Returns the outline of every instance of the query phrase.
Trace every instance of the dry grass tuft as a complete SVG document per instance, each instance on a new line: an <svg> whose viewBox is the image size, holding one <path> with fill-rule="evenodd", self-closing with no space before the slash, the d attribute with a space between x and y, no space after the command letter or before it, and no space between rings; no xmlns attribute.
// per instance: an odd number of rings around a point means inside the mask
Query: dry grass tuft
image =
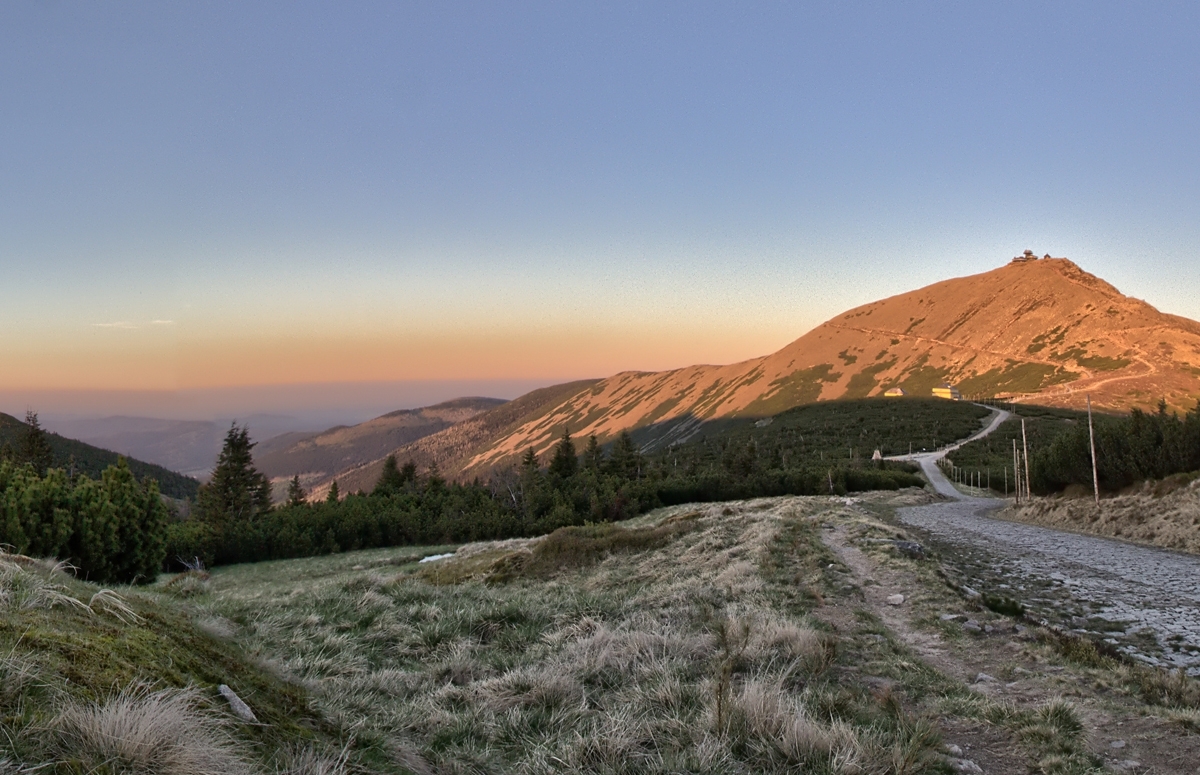
<svg viewBox="0 0 1200 775"><path fill-rule="evenodd" d="M210 574L200 569L190 569L172 577L162 584L164 590L173 595L183 598L189 598L208 593L211 589Z"/></svg>
<svg viewBox="0 0 1200 775"><path fill-rule="evenodd" d="M24 556L0 553L0 608L35 609L47 609L61 606L88 609L82 602L65 593L65 587L52 579L60 573L59 564L50 565Z"/></svg>
<svg viewBox="0 0 1200 775"><path fill-rule="evenodd" d="M1133 668L1136 682L1143 700L1149 704L1179 709L1200 709L1200 681L1188 677L1182 670L1166 671L1138 666Z"/></svg>
<svg viewBox="0 0 1200 775"><path fill-rule="evenodd" d="M747 682L733 700L733 710L723 732L736 735L741 724L750 737L766 744L791 763L804 764L816 758L827 760L837 758L845 769L851 769L850 764L860 760L862 747L853 729L842 721L825 724L813 718L803 704L779 686L756 680Z"/></svg>
<svg viewBox="0 0 1200 775"><path fill-rule="evenodd" d="M349 747L345 748L336 756L321 753L310 746L295 746L284 751L275 764L275 775L344 775L348 774Z"/></svg>
<svg viewBox="0 0 1200 775"><path fill-rule="evenodd" d="M758 661L780 658L787 661L799 661L810 671L819 672L831 665L836 653L836 639L829 634L785 620L772 619L763 624L751 624L749 641L745 650L745 658Z"/></svg>
<svg viewBox="0 0 1200 775"><path fill-rule="evenodd" d="M29 693L41 683L41 672L36 663L27 657L11 652L6 657L0 658L0 710L4 716L18 716L21 705Z"/></svg>
<svg viewBox="0 0 1200 775"><path fill-rule="evenodd" d="M92 595L87 606L89 610L94 612L98 609L103 612L112 615L123 623L139 623L143 621L142 617L132 610L122 597L108 589L101 589Z"/></svg>
<svg viewBox="0 0 1200 775"><path fill-rule="evenodd" d="M68 704L53 725L57 752L62 759L79 763L86 773L107 767L110 771L144 775L250 775L250 767L238 754L221 718L214 713L200 709L200 694L195 690L150 690L144 686L135 686L118 694L102 704Z"/></svg>

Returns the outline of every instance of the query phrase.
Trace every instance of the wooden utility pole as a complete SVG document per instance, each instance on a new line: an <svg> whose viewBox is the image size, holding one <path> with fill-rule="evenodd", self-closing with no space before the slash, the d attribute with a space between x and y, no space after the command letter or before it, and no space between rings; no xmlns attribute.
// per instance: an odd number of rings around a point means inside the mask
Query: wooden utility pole
<svg viewBox="0 0 1200 775"><path fill-rule="evenodd" d="M1028 454L1027 440L1025 418L1022 418L1022 433L1025 481L1024 479L1026 498L1031 497L1030 476Z"/></svg>
<svg viewBox="0 0 1200 775"><path fill-rule="evenodd" d="M1093 478L1094 493L1096 506L1099 507L1098 476L1093 427L1090 394L1088 394L1087 399L1089 430L1089 436Z"/></svg>
<svg viewBox="0 0 1200 775"><path fill-rule="evenodd" d="M1020 503L1021 499L1021 491L1019 458L1015 438L1013 438L1012 443L1014 466L1014 494L1016 503Z"/></svg>

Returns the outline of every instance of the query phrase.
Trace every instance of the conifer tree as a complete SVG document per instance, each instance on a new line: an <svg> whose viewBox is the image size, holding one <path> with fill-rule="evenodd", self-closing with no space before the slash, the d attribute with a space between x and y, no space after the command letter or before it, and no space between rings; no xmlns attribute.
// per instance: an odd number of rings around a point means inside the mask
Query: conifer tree
<svg viewBox="0 0 1200 775"><path fill-rule="evenodd" d="M250 441L247 427L239 427L235 422L228 431L211 480L201 487L197 501L197 510L202 519L217 525L250 521L271 509L271 487L268 478L254 467L251 451L256 443Z"/></svg>
<svg viewBox="0 0 1200 775"><path fill-rule="evenodd" d="M444 477L440 474L440 469L436 461L430 464L427 474L426 487L427 490L439 491L444 488L446 481Z"/></svg>
<svg viewBox="0 0 1200 775"><path fill-rule="evenodd" d="M307 494L300 482L298 475L295 475L289 484L287 503L287 507L296 507L305 505L307 501Z"/></svg>
<svg viewBox="0 0 1200 775"><path fill-rule="evenodd" d="M405 482L404 476L399 469L395 455L389 453L384 462L382 472L373 490L371 495L381 496L392 495L400 492Z"/></svg>
<svg viewBox="0 0 1200 775"><path fill-rule="evenodd" d="M603 464L604 460L603 451L599 444L595 434L590 434L588 440L583 456L583 466L586 471L599 472Z"/></svg>
<svg viewBox="0 0 1200 775"><path fill-rule="evenodd" d="M337 481L335 479L331 485L330 489L327 494L326 499L327 503L335 504L339 502L340 498Z"/></svg>
<svg viewBox="0 0 1200 775"><path fill-rule="evenodd" d="M628 431L623 429L613 445L609 462L609 468L613 474L630 479L640 478L642 459L640 451Z"/></svg>
<svg viewBox="0 0 1200 775"><path fill-rule="evenodd" d="M549 468L550 474L566 480L578 471L578 462L575 447L570 435L568 427L564 429L563 435L555 448Z"/></svg>
<svg viewBox="0 0 1200 775"><path fill-rule="evenodd" d="M44 476L53 463L53 452L51 448L45 431L41 428L37 413L30 410L26 412L25 422L26 426L25 432L21 438L20 446L17 452L17 458L19 462L30 465L39 476Z"/></svg>

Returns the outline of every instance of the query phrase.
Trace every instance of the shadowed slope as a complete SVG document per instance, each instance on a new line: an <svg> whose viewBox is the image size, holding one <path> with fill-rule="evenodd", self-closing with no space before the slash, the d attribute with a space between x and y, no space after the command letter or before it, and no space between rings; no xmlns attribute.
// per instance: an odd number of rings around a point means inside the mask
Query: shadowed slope
<svg viewBox="0 0 1200 775"><path fill-rule="evenodd" d="M449 427L506 403L503 399L469 397L450 400L433 406L392 412L353 426L340 426L315 434L285 434L257 445L254 455L256 466L271 478L286 480L297 474L308 483L326 481L335 473L384 457L396 448Z"/></svg>

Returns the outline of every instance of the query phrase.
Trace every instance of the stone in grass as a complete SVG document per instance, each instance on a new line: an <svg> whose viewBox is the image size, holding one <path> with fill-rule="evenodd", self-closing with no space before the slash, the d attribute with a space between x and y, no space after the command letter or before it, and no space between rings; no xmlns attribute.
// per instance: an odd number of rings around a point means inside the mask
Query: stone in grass
<svg viewBox="0 0 1200 775"><path fill-rule="evenodd" d="M925 558L925 549L920 543L912 541L898 540L894 542L895 548L902 554L910 558L919 560Z"/></svg>
<svg viewBox="0 0 1200 775"><path fill-rule="evenodd" d="M974 683L989 683L997 681L994 677L980 671L974 679Z"/></svg>
<svg viewBox="0 0 1200 775"><path fill-rule="evenodd" d="M893 594L886 599L886 601L889 605L896 606L902 605L905 601L905 596L902 594Z"/></svg>
<svg viewBox="0 0 1200 775"><path fill-rule="evenodd" d="M1141 768L1141 763L1136 760L1124 760L1117 763L1117 767L1123 770L1135 770Z"/></svg>
<svg viewBox="0 0 1200 775"><path fill-rule="evenodd" d="M1110 747L1117 750L1122 749L1126 746L1126 741L1118 739L1114 740L1110 743Z"/></svg>
<svg viewBox="0 0 1200 775"><path fill-rule="evenodd" d="M953 770L964 775L982 775L983 771L981 767L971 760L959 758L950 758L949 762Z"/></svg>
<svg viewBox="0 0 1200 775"><path fill-rule="evenodd" d="M957 745L951 744L947 744L945 747L945 751L949 756L961 758L963 754L962 748Z"/></svg>
<svg viewBox="0 0 1200 775"><path fill-rule="evenodd" d="M246 703L227 685L221 684L218 688L219 693L227 699L234 714L244 721L251 723L258 723L256 716Z"/></svg>
<svg viewBox="0 0 1200 775"><path fill-rule="evenodd" d="M974 633L982 633L982 628L976 620L969 619L962 625L964 630Z"/></svg>

